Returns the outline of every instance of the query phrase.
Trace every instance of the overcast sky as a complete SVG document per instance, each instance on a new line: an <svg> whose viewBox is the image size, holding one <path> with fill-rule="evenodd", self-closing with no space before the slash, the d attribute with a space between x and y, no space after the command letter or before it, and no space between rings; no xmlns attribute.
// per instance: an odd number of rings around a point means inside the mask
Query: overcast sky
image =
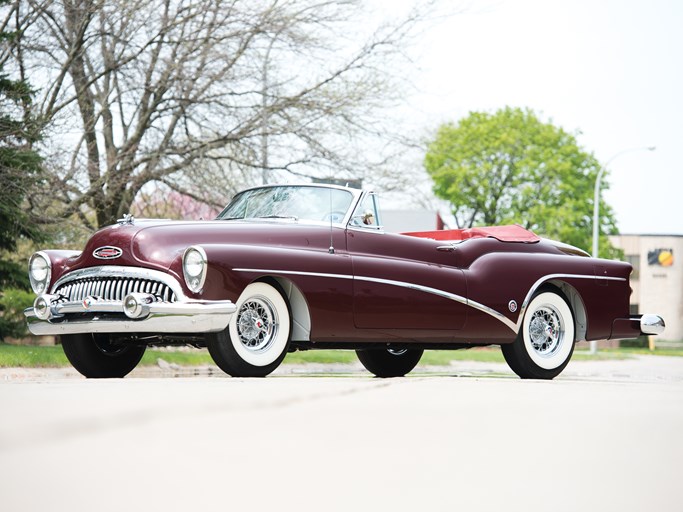
<svg viewBox="0 0 683 512"><path fill-rule="evenodd" d="M613 159L609 165L611 189L604 196L616 211L619 230L623 233L660 233L683 234L683 0L478 0L463 4L468 10L452 17L426 32L414 49L418 67L414 82L419 92L410 101L415 120L427 129L449 120L457 120L473 110L494 110L507 105L532 108L543 117L571 132L580 131L579 142L604 164L624 150L656 145L656 151L627 151Z"/></svg>

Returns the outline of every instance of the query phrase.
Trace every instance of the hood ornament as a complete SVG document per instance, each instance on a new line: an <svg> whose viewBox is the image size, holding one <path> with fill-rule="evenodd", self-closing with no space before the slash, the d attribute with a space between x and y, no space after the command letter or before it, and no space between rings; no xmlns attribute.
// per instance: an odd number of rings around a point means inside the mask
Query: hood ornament
<svg viewBox="0 0 683 512"><path fill-rule="evenodd" d="M134 216L132 214L128 213L129 214L124 214L123 218L117 220L117 224L124 225L128 224L133 225L135 220Z"/></svg>

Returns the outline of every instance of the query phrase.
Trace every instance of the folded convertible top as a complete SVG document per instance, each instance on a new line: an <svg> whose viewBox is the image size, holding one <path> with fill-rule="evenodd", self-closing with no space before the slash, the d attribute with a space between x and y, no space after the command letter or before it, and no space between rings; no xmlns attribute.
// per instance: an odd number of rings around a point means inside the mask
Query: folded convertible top
<svg viewBox="0 0 683 512"><path fill-rule="evenodd" d="M535 243L541 239L535 234L519 225L506 225L504 226L478 227L465 229L413 232L401 233L410 236L447 241L461 241L474 238L494 238L500 241L507 242L514 242Z"/></svg>

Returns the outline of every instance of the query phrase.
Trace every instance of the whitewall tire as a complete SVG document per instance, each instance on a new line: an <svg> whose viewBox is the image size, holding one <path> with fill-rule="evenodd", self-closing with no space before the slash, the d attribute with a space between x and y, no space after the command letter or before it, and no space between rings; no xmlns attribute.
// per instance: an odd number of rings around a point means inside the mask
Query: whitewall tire
<svg viewBox="0 0 683 512"><path fill-rule="evenodd" d="M520 330L516 339L512 344L502 345L502 351L507 362L513 371L522 378L551 379L558 375L566 367L573 353L575 338L575 330L573 314L566 300L559 293L549 290L544 290L536 295L531 301L526 309Z"/></svg>
<svg viewBox="0 0 683 512"><path fill-rule="evenodd" d="M208 334L207 345L210 353L217 365L227 373L236 377L263 377L277 368L286 355L291 337L291 321L289 307L281 292L273 285L262 282L249 284L236 303L237 311L232 317L227 328L223 332Z"/></svg>

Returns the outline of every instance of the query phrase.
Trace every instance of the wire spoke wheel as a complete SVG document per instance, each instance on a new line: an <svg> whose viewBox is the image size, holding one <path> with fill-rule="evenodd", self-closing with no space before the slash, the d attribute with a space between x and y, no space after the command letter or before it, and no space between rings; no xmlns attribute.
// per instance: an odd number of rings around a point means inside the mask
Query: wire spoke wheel
<svg viewBox="0 0 683 512"><path fill-rule="evenodd" d="M207 334L207 346L213 359L222 370L234 377L264 377L276 369L285 357L290 343L291 323L289 305L279 287L263 282L256 282L247 286L236 303L237 311L231 318L227 328L220 332Z"/></svg>
<svg viewBox="0 0 683 512"><path fill-rule="evenodd" d="M550 305L546 305L537 309L533 314L529 326L529 334L531 345L538 354L544 357L552 356L555 351L561 346L564 336L564 327L562 319L560 315L556 309Z"/></svg>
<svg viewBox="0 0 683 512"><path fill-rule="evenodd" d="M267 350L277 336L279 325L278 315L274 305L265 297L258 296L251 299L243 304L238 313L237 324L237 329L239 340L245 348L251 351L260 351Z"/></svg>
<svg viewBox="0 0 683 512"><path fill-rule="evenodd" d="M573 315L568 303L560 294L552 289L538 293L530 302L522 319L521 328L514 342L502 345L502 351L507 363L514 372L522 378L551 379L560 374L570 360L574 347L574 335L575 331Z"/></svg>

